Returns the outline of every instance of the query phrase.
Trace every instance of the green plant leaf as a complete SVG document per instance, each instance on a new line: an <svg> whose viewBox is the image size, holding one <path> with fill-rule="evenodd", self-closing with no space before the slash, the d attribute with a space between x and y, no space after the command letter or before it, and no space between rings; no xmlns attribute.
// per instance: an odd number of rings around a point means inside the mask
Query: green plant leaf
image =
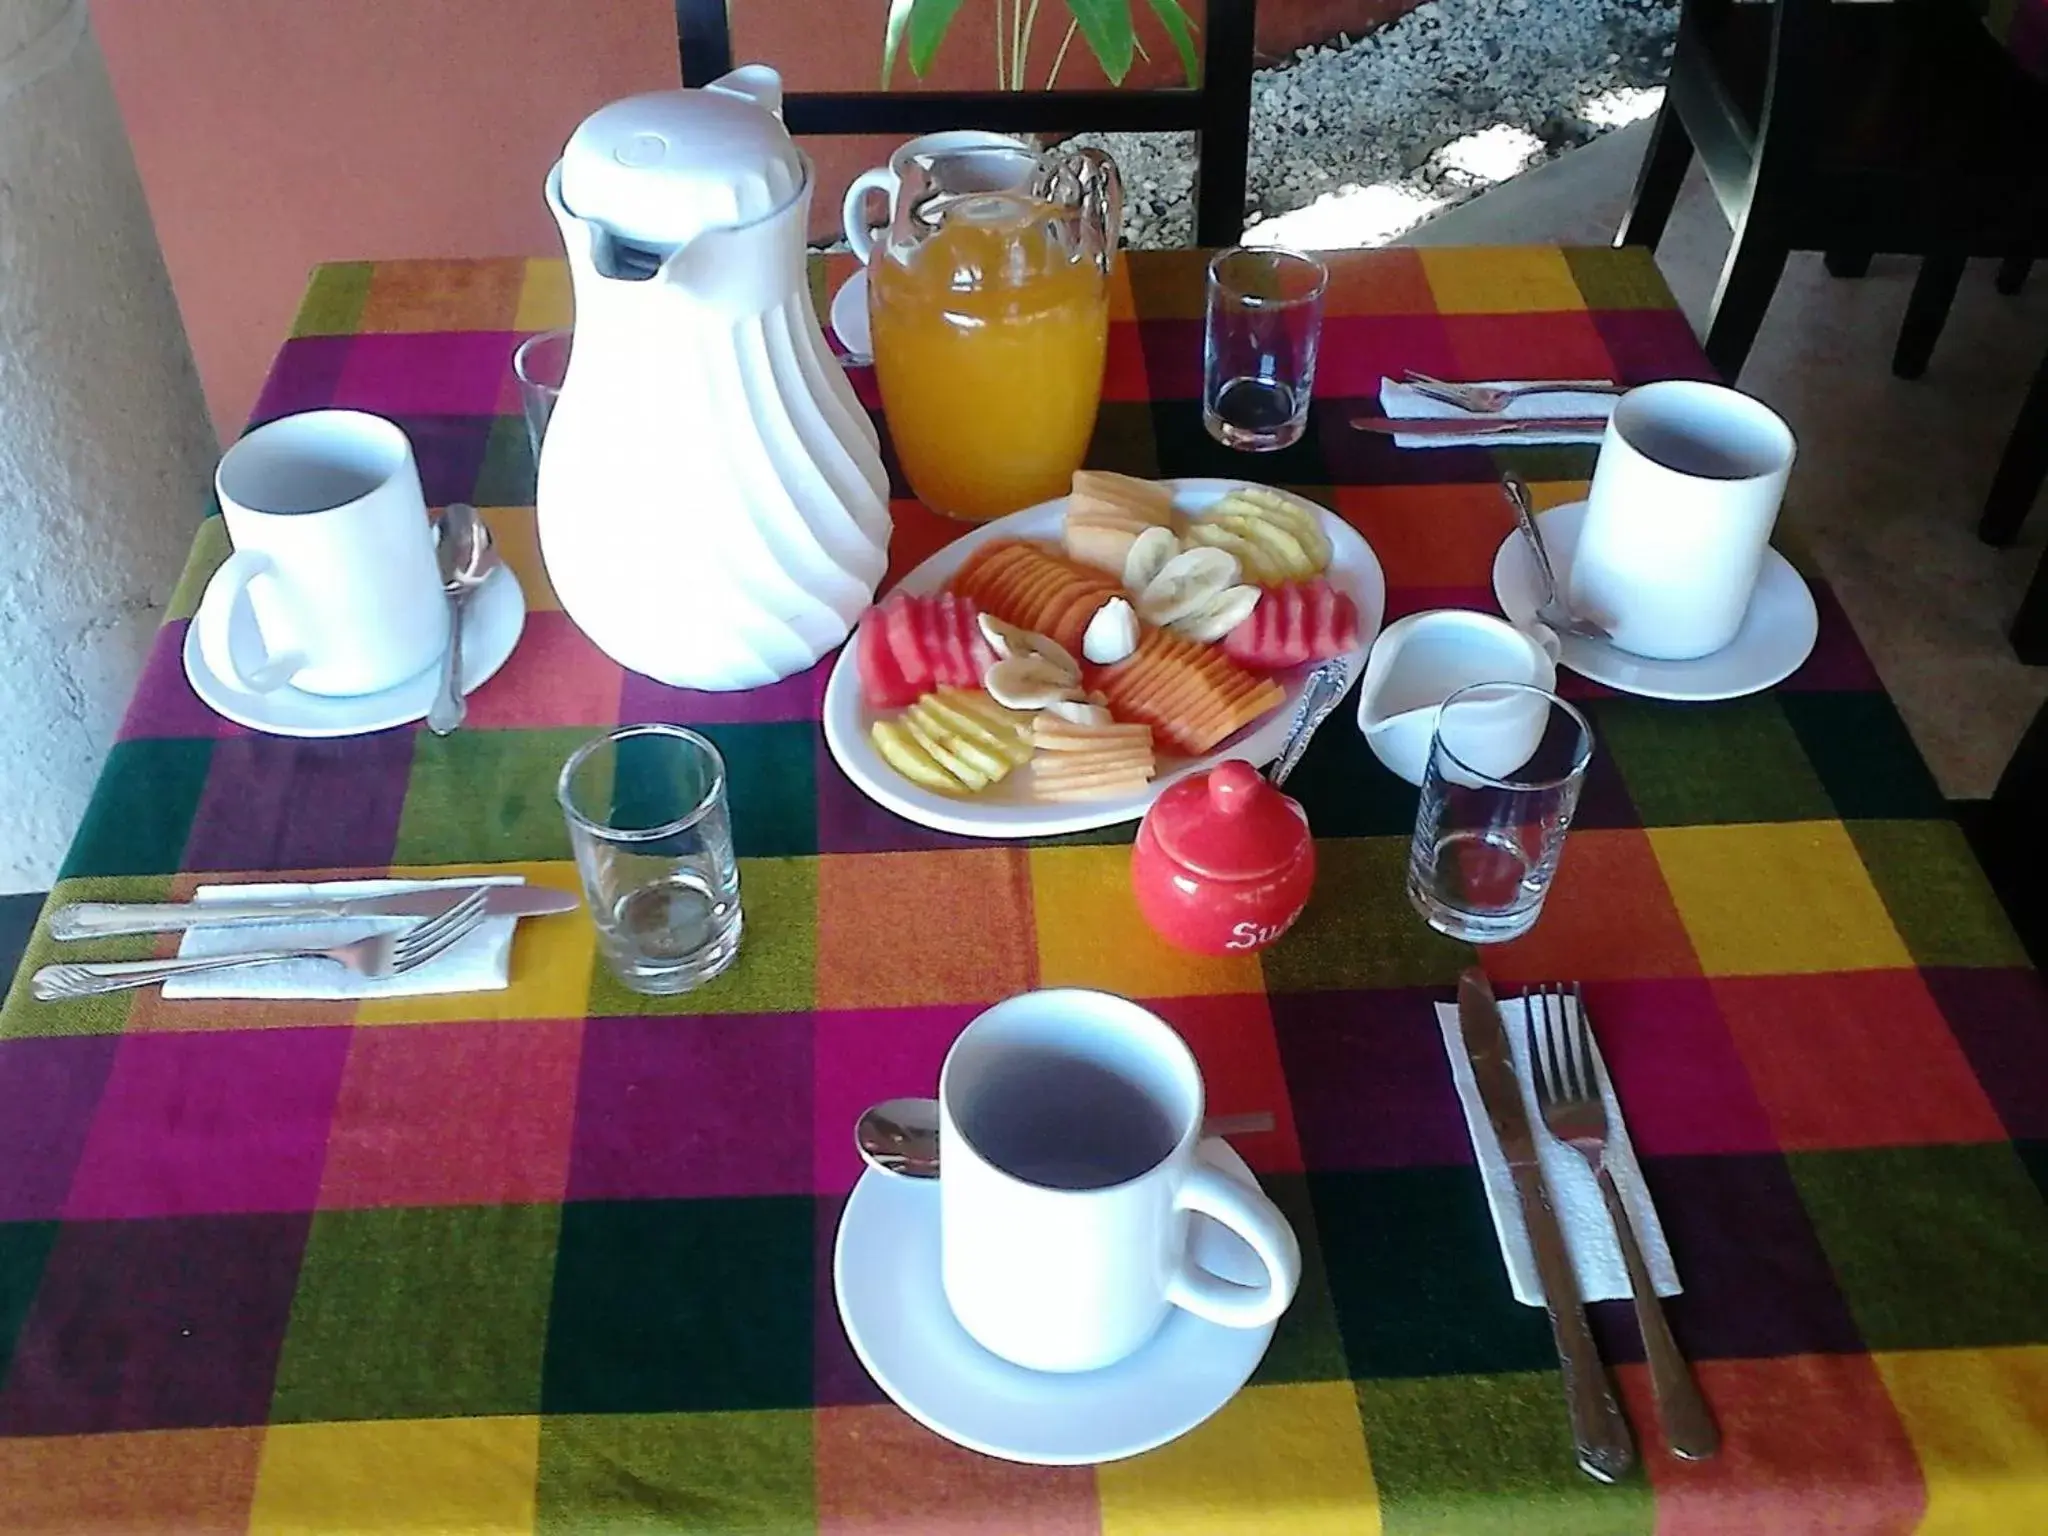
<svg viewBox="0 0 2048 1536"><path fill-rule="evenodd" d="M1132 65L1135 39L1129 0L1064 0L1080 31L1112 85L1121 85Z"/></svg>
<svg viewBox="0 0 2048 1536"><path fill-rule="evenodd" d="M1199 88L1202 72L1202 58L1196 46L1190 19L1178 0L1148 0L1151 10L1169 35L1180 56L1187 85Z"/></svg>
<svg viewBox="0 0 2048 1536"><path fill-rule="evenodd" d="M889 90L894 65L915 0L891 0L886 21L880 83L882 89Z"/></svg>
<svg viewBox="0 0 2048 1536"><path fill-rule="evenodd" d="M963 0L911 0L908 22L909 62L914 74L921 77L926 74L954 17L961 7Z"/></svg>

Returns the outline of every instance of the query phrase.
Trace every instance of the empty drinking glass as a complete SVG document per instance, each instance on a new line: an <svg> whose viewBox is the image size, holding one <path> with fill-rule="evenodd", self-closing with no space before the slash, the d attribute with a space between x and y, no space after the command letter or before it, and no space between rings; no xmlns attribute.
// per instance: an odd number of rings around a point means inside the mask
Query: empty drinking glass
<svg viewBox="0 0 2048 1536"><path fill-rule="evenodd" d="M739 879L730 826L724 763L714 744L692 731L669 724L626 726L580 747L562 768L557 790L602 951L620 980L633 991L656 995L684 992L720 974L737 956L742 930Z"/></svg>
<svg viewBox="0 0 2048 1536"><path fill-rule="evenodd" d="M1591 727L1576 708L1543 689L1520 683L1480 683L1452 693L1440 708L1422 789L1408 867L1408 897L1433 929L1471 943L1500 942L1518 937L1534 926L1548 891L1593 751Z"/></svg>
<svg viewBox="0 0 2048 1536"><path fill-rule="evenodd" d="M1281 248L1237 248L1220 252L1208 266L1203 399L1204 424L1211 435L1226 446L1263 452L1290 446L1304 434L1314 374L1328 269L1313 257Z"/></svg>
<svg viewBox="0 0 2048 1536"><path fill-rule="evenodd" d="M518 347L513 356L513 367L519 386L533 460L537 465L543 437L566 373L572 336L570 330L553 330L531 336Z"/></svg>

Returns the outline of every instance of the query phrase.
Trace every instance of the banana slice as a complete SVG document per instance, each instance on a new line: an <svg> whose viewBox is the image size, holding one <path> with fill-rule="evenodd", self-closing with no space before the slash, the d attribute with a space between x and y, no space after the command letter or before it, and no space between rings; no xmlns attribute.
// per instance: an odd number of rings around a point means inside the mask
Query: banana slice
<svg viewBox="0 0 2048 1536"><path fill-rule="evenodd" d="M1122 597L1107 599L1090 619L1083 636L1083 655L1091 663L1109 665L1126 660L1136 649L1141 636L1137 616L1130 602Z"/></svg>
<svg viewBox="0 0 2048 1536"><path fill-rule="evenodd" d="M998 662L985 675L984 686L997 703L1016 710L1040 710L1059 700L1073 696L1077 691L1078 673L1069 677L1041 655L1013 656Z"/></svg>
<svg viewBox="0 0 2048 1536"><path fill-rule="evenodd" d="M1218 594L1198 611L1174 622L1170 627L1174 632L1199 643L1214 643L1220 641L1232 630L1249 617L1260 600L1262 589L1251 585L1235 585Z"/></svg>
<svg viewBox="0 0 2048 1536"><path fill-rule="evenodd" d="M1240 581L1240 562L1228 551L1211 547L1200 547L1180 553L1167 563L1138 596L1137 613L1151 623L1164 626L1200 611L1209 601Z"/></svg>
<svg viewBox="0 0 2048 1536"><path fill-rule="evenodd" d="M987 613L979 613L978 620L980 629L997 656L1002 660L1036 657L1048 663L1070 682L1078 684L1081 674L1080 666L1065 648L1049 637L1011 625Z"/></svg>
<svg viewBox="0 0 2048 1536"><path fill-rule="evenodd" d="M1137 537L1127 554L1123 571L1123 580L1126 590L1134 594L1143 592L1180 550L1180 542L1171 530L1162 527L1148 530Z"/></svg>
<svg viewBox="0 0 2048 1536"><path fill-rule="evenodd" d="M1072 724L1087 727L1099 727L1111 725L1114 721L1111 711L1102 705L1090 703L1083 700L1059 699L1046 706L1044 713Z"/></svg>

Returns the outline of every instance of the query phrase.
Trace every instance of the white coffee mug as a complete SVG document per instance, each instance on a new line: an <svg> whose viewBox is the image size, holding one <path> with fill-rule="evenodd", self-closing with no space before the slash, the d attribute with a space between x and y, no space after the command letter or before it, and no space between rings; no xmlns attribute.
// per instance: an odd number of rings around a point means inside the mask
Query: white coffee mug
<svg viewBox="0 0 2048 1536"><path fill-rule="evenodd" d="M1740 629L1755 587L1795 455L1796 441L1784 420L1759 401L1723 386L1694 381L1666 381L1633 389L1617 403L1604 435L1567 583L1573 609L1606 625L1619 649L1655 659L1684 660L1709 655L1727 645Z"/></svg>
<svg viewBox="0 0 2048 1536"><path fill-rule="evenodd" d="M887 165L865 171L851 183L843 201L843 227L849 246L863 264L869 262L878 232L885 231L893 217L903 169L913 160L923 156L933 162L937 186L947 193L1006 190L1021 184L1035 169L1037 156L1030 146L1013 137L979 130L954 130L924 135L904 143L891 155ZM869 223L865 205L869 193L885 193L889 204L880 225ZM984 154L967 155L949 164L947 158L966 150L1009 149L1015 157Z"/></svg>
<svg viewBox="0 0 2048 1536"><path fill-rule="evenodd" d="M942 1271L945 1294L961 1326L990 1352L1032 1370L1075 1373L1107 1366L1142 1347L1176 1306L1226 1327L1260 1327L1275 1320L1292 1300L1300 1278L1299 1245L1284 1216L1265 1196L1196 1160L1205 1100L1197 1064L1182 1038L1157 1016L1125 998L1083 989L1051 989L1014 996L979 1015L956 1039L942 1067L939 1094L943 1159L940 1183ZM1240 1286L1198 1267L1190 1257L1190 1217L1198 1211L1244 1239L1267 1271L1264 1285Z"/></svg>
<svg viewBox="0 0 2048 1536"><path fill-rule="evenodd" d="M378 692L417 675L438 660L448 641L448 616L421 481L410 443L396 423L352 410L319 410L277 419L255 429L228 449L217 469L214 483L235 550L210 579L195 617L202 657L221 680L248 693L268 693L285 685L318 695L353 696ZM248 603L265 653L254 666L236 657L231 641L237 609Z"/></svg>

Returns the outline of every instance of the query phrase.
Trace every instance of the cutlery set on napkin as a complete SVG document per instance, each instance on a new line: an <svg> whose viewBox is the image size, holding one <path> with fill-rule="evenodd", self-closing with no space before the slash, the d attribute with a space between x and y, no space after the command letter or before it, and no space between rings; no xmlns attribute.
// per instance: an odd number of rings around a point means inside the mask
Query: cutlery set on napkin
<svg viewBox="0 0 2048 1536"><path fill-rule="evenodd" d="M1466 446L1510 442L1525 446L1598 443L1616 401L1629 387L1605 380L1573 379L1452 383L1410 371L1405 381L1382 378L1380 392L1382 415L1353 417L1354 429L1392 435L1397 446L1407 448Z"/></svg>
<svg viewBox="0 0 2048 1536"><path fill-rule="evenodd" d="M422 881L385 879L203 886L185 903L73 903L51 913L49 933L60 942L157 933L182 934L176 957L152 960L54 963L37 970L30 985L39 1000L66 999L161 983L168 999L341 999L496 990L509 986L511 942L518 919L573 911L579 904L575 894L526 884L520 875Z"/></svg>
<svg viewBox="0 0 2048 1536"><path fill-rule="evenodd" d="M1668 1328L1657 1298L1681 1293L1675 1266L1591 1030L1574 997L1546 1000L1582 1043L1583 1063L1603 1125L1596 1138L1597 1158L1589 1159L1552 1133L1555 1108L1538 1089L1537 1032L1555 1018L1529 999L1499 1004L1484 974L1475 968L1461 978L1456 1005L1437 1005L1438 1021L1515 1299L1547 1310L1558 1350L1578 1465L1603 1483L1618 1480L1635 1461L1631 1436L1589 1329L1582 1303L1628 1297L1634 1301L1660 1426L1673 1453L1688 1460L1710 1457L1719 1449L1719 1434ZM1594 1170L1596 1161L1616 1194L1607 1201Z"/></svg>

